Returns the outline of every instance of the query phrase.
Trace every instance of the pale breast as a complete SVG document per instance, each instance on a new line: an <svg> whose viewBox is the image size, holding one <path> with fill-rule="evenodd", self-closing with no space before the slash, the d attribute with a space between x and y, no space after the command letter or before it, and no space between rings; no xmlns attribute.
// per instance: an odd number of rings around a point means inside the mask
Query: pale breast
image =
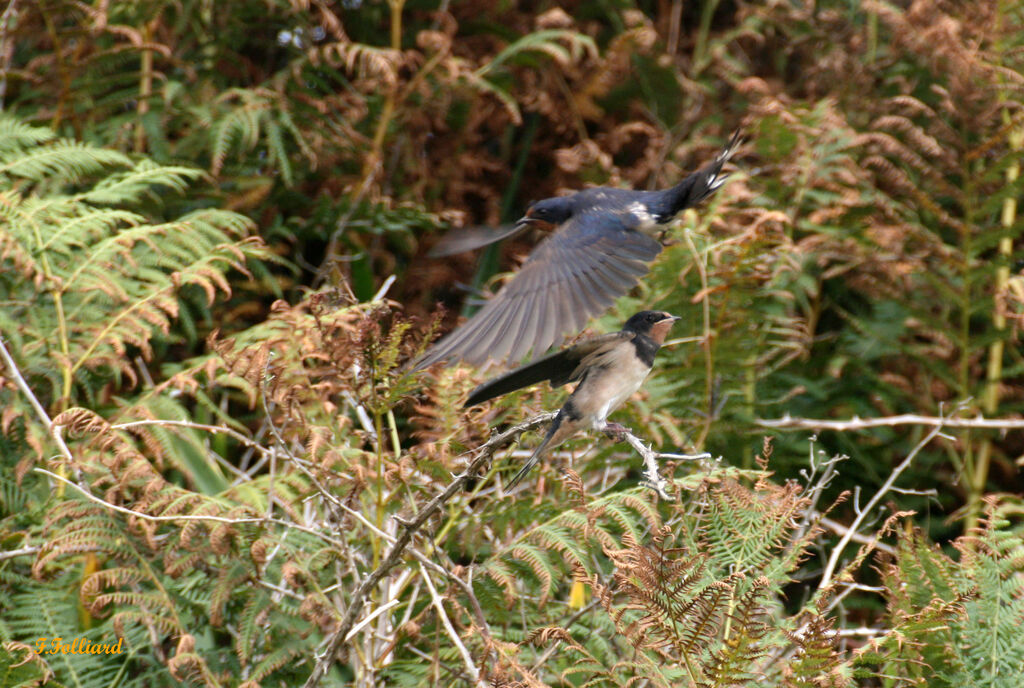
<svg viewBox="0 0 1024 688"><path fill-rule="evenodd" d="M585 381L575 390L572 396L575 405L585 417L583 422L588 422L597 430L605 425L607 416L617 408L639 389L650 370L634 353L633 347L629 345L616 348L602 355L588 374Z"/></svg>

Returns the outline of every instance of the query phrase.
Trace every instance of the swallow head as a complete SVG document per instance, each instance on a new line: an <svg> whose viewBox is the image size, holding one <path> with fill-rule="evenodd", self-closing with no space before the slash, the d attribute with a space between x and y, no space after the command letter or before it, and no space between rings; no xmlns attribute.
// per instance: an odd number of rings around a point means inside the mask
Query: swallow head
<svg viewBox="0 0 1024 688"><path fill-rule="evenodd" d="M671 327L680 318L663 311L642 311L628 318L622 330L648 336L660 346L664 341Z"/></svg>
<svg viewBox="0 0 1024 688"><path fill-rule="evenodd" d="M519 223L543 222L554 225L561 224L570 218L573 212L573 204L570 197L555 197L536 202L529 207L524 217L520 219Z"/></svg>

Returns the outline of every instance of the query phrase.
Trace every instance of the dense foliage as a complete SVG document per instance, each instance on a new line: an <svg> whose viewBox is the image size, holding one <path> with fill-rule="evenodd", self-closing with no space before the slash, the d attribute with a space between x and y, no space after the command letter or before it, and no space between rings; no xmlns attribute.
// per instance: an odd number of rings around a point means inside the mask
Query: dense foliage
<svg viewBox="0 0 1024 688"><path fill-rule="evenodd" d="M1024 477L1024 358L1019 340L1024 314L1020 164L1024 141L1024 4L1004 1L637 2L503 3L446 0L209 2L9 0L0 22L0 686L259 685L733 686L755 681L774 686L1017 686L1024 669ZM608 332L640 308L657 307L683 316L644 389L615 417L662 452L709 452L713 460L664 460L675 489L668 501L639 485L641 457L599 435L574 439L511 495L500 489L538 437L538 412L554 409L565 392L535 389L464 411L465 393L492 371L460 369L412 373L402 366L512 271L538 236L443 260L427 254L448 227L511 221L532 201L592 184L661 188L708 160L737 128L746 135L725 188L674 224L649 277L592 327ZM55 639L121 646L120 654L49 652Z"/></svg>

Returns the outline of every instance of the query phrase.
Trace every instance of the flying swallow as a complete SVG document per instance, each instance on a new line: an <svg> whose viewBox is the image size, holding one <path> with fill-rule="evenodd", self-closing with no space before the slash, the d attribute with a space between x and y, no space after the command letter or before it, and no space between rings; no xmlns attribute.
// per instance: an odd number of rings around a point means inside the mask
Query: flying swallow
<svg viewBox="0 0 1024 688"><path fill-rule="evenodd" d="M628 318L621 331L587 339L556 353L549 355L481 385L472 392L465 403L466 408L547 379L554 388L574 381L579 383L554 418L543 440L505 489L510 490L522 480L549 447L553 449L580 430L588 428L614 433L624 430L620 425L607 423L607 416L638 390L651 370L655 357L677 316L658 311L642 311Z"/></svg>
<svg viewBox="0 0 1024 688"><path fill-rule="evenodd" d="M566 333L579 331L591 317L605 312L618 297L628 292L649 269L649 264L662 250L661 242L649 235L659 233L679 212L700 202L721 187L726 177L721 171L740 143L738 131L714 160L673 187L657 191L637 191L606 187L589 188L564 197L551 198L534 203L516 224L485 237L473 232L458 234L440 254L469 250L513 235L537 223L556 226L556 230L536 246L515 276L467 322L437 342L414 363L415 369L422 369L439 362L462 360L477 366L489 360L522 360L531 350L535 356L545 351Z"/></svg>

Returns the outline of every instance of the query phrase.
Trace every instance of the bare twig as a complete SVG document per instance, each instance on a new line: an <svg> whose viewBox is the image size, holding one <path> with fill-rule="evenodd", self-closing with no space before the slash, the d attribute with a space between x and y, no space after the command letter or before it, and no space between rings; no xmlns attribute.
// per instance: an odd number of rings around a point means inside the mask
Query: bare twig
<svg viewBox="0 0 1024 688"><path fill-rule="evenodd" d="M663 499L667 500L671 498L665 488L669 485L669 481L662 477L659 473L658 459L679 460L698 460L712 458L710 453L691 454L675 454L654 452L649 446L645 446L641 440L630 432L624 432L622 438L640 454L644 461L645 466L640 484L651 489Z"/></svg>
<svg viewBox="0 0 1024 688"><path fill-rule="evenodd" d="M47 413L38 400L25 380L1 338L0 339L0 355L3 359L10 375L19 389L26 398L35 411L37 415L55 441L62 455L72 466L74 460L70 450L59 432L59 426L55 426Z"/></svg>
<svg viewBox="0 0 1024 688"><path fill-rule="evenodd" d="M854 416L849 420L839 421L790 417L788 414L778 419L756 419L755 423L762 427L781 429L832 430L839 431L854 430L902 425L919 425L949 428L967 428L1003 430L1024 429L1024 419L987 419L979 415L974 418L947 418L910 414L864 419Z"/></svg>
<svg viewBox="0 0 1024 688"><path fill-rule="evenodd" d="M37 554L42 549L38 546L29 546L18 549L0 552L0 561L21 556Z"/></svg>
<svg viewBox="0 0 1024 688"><path fill-rule="evenodd" d="M229 427L196 423L191 421L156 419L146 419L114 424L109 427L115 430L124 430L142 426L155 425L163 427L180 427L228 435L261 455L266 455L272 452L259 443L240 432Z"/></svg>
<svg viewBox="0 0 1024 688"><path fill-rule="evenodd" d="M859 509L856 517L846 533L841 537L839 543L834 547L817 590L821 591L828 587L845 546L853 539L861 524L875 506L892 487L895 482L910 465L919 452L937 436L940 435L942 428L941 424L933 428L892 472L888 478L863 508Z"/></svg>
<svg viewBox="0 0 1024 688"><path fill-rule="evenodd" d="M37 467L32 470L44 474L68 485L77 490L90 501L116 512L135 517L143 520L156 522L193 521L206 521L231 524L262 523L272 523L311 534L324 540L333 546L341 548L345 547L344 543L315 529L306 527L293 522L275 518L257 517L232 518L210 515L185 514L166 516L157 516L137 511L111 503L93 495L74 482L42 468Z"/></svg>
<svg viewBox="0 0 1024 688"><path fill-rule="evenodd" d="M879 550L891 554L896 554L896 548L881 542L875 537L870 537L853 531L848 527L832 519L822 516L816 510L808 513L818 516L817 523L826 528L841 536L850 535L850 540L859 544L870 545Z"/></svg>
<svg viewBox="0 0 1024 688"><path fill-rule="evenodd" d="M398 599L392 599L383 604L368 615L353 627L346 636L345 641L347 642L363 628L370 623L381 614L400 603Z"/></svg>
<svg viewBox="0 0 1024 688"><path fill-rule="evenodd" d="M349 606L339 626L327 640L324 652L318 656L316 665L303 687L310 688L317 686L338 655L343 659L346 655L344 643L362 609L368 594L401 560L414 535L430 517L452 498L477 471L491 459L497 450L519 435L552 419L555 414L547 413L539 415L494 436L478 449L464 470L453 478L452 482L426 505L409 521L396 518L404 527L393 543L377 568L365 577L350 599Z"/></svg>
<svg viewBox="0 0 1024 688"><path fill-rule="evenodd" d="M480 678L479 672L471 656L455 630L444 608L442 600L434 587L430 577L426 570L420 564L422 578L431 596L433 603L446 632L459 651L461 655L472 682L480 688L485 688L485 684Z"/></svg>
<svg viewBox="0 0 1024 688"><path fill-rule="evenodd" d="M488 624L470 583L465 581L443 566L433 561L429 557L410 545L407 551L423 565L434 570L443 575L461 588L470 601L473 610L473 614L481 631L485 636L489 636ZM338 506L347 513L355 518L366 527L380 537L393 544L396 540L396 537L380 529L358 512L341 502L337 502ZM349 638L354 634L354 630L349 633Z"/></svg>

